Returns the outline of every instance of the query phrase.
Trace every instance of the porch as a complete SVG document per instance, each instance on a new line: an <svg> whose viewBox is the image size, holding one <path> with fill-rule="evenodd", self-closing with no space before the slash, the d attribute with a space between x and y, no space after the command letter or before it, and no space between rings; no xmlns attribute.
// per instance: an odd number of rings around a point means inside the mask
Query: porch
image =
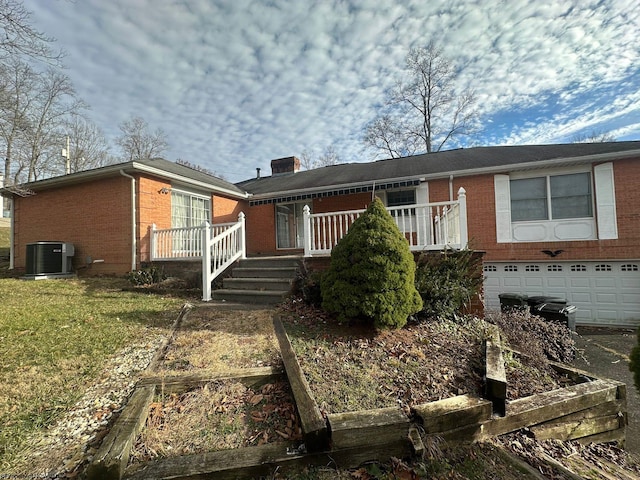
<svg viewBox="0 0 640 480"><path fill-rule="evenodd" d="M241 211L236 222L212 225L207 222L197 227L165 229L159 230L153 224L150 230L150 260L154 262L163 261L201 261L202 267L203 301L211 300L211 283L237 260L246 259L246 228L245 215ZM388 211L405 237L412 251L455 249L465 249L468 243L466 192L460 187L457 199L453 201L386 207ZM323 213L312 213L307 205L303 209L301 234L298 243L304 246L304 257L325 257L330 255L332 249L347 232L355 221L366 209Z"/></svg>

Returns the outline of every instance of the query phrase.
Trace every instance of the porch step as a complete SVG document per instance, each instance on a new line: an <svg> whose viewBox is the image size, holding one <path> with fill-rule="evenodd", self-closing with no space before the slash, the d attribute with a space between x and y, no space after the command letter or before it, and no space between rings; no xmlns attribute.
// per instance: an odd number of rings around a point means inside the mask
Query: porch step
<svg viewBox="0 0 640 480"><path fill-rule="evenodd" d="M297 272L300 257L284 256L249 258L240 260L232 269L231 276L223 279L222 288L214 291L212 295L215 300L222 300L231 302L255 304L276 304L281 302L289 293Z"/></svg>
<svg viewBox="0 0 640 480"><path fill-rule="evenodd" d="M293 279L295 276L297 269L294 267L286 267L282 268L272 267L237 267L233 269L232 277L237 278L270 278Z"/></svg>
<svg viewBox="0 0 640 480"><path fill-rule="evenodd" d="M292 282L290 278L272 278L244 277L234 278L233 277L223 279L223 289L240 290L278 291L288 292L290 290Z"/></svg>
<svg viewBox="0 0 640 480"><path fill-rule="evenodd" d="M214 300L215 300L239 303L254 304L274 305L283 301L288 292L261 290L244 290L226 289L215 290L212 295Z"/></svg>

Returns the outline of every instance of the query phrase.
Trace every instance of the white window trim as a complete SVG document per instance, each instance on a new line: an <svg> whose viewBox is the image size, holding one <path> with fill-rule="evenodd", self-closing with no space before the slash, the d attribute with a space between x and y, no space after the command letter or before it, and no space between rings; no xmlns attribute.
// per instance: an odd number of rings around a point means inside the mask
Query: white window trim
<svg viewBox="0 0 640 480"><path fill-rule="evenodd" d="M496 235L497 243L515 243L555 241L578 241L604 239L618 239L615 198L615 189L612 163L604 163L591 168L583 166L549 169L525 172L517 172L507 175L503 174L494 176L495 213L496 217ZM591 217L570 219L511 222L510 180L545 177L575 173L591 173L593 187L592 198L594 215ZM551 231L564 226L576 225L579 223L594 230L592 236L577 238L557 238L547 235L542 238L518 240L514 234L514 227L523 226L537 227Z"/></svg>

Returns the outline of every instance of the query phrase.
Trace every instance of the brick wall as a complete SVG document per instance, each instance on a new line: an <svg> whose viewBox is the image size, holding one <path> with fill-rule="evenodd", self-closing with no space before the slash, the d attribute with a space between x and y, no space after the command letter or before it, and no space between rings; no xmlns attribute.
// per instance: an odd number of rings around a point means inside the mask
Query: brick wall
<svg viewBox="0 0 640 480"><path fill-rule="evenodd" d="M312 211L314 213L322 213L338 211L351 210L366 209L371 201L372 197L371 192L367 193L361 193L321 198L317 198L313 200Z"/></svg>
<svg viewBox="0 0 640 480"><path fill-rule="evenodd" d="M171 228L171 195L170 190L171 186L168 181L146 176L137 176L137 195L136 193L138 223L137 234L137 249L139 253L139 261L144 262L150 261L150 229L153 223L157 229L166 229Z"/></svg>
<svg viewBox="0 0 640 480"><path fill-rule="evenodd" d="M33 196L15 199L14 209L15 219L14 246L16 271L24 271L26 263L26 244L39 241L61 241L73 243L75 248L73 266L81 274L121 274L131 269L131 205L130 180L123 177L116 177L78 185L42 191ZM89 264L87 257L105 262Z"/></svg>
<svg viewBox="0 0 640 480"><path fill-rule="evenodd" d="M272 204L259 205L248 207L245 213L246 217L247 239L247 254L253 255L270 254L276 253L275 224L275 206Z"/></svg>
<svg viewBox="0 0 640 480"><path fill-rule="evenodd" d="M241 211L245 212L246 216L249 207L246 201L237 200L218 195L213 195L212 199L213 211L212 213L213 217L213 223L222 223L235 222L238 220L238 216Z"/></svg>

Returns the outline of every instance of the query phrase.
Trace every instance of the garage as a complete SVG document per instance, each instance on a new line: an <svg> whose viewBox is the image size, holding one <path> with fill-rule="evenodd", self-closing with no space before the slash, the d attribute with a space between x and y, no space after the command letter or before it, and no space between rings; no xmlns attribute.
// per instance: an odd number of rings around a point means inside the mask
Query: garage
<svg viewBox="0 0 640 480"><path fill-rule="evenodd" d="M640 327L640 260L625 261L521 262L484 262L484 291L486 308L492 311L500 308L499 293L519 293L531 296L536 295L543 295L566 298L568 303L577 306L576 321L577 325L632 327Z"/></svg>

